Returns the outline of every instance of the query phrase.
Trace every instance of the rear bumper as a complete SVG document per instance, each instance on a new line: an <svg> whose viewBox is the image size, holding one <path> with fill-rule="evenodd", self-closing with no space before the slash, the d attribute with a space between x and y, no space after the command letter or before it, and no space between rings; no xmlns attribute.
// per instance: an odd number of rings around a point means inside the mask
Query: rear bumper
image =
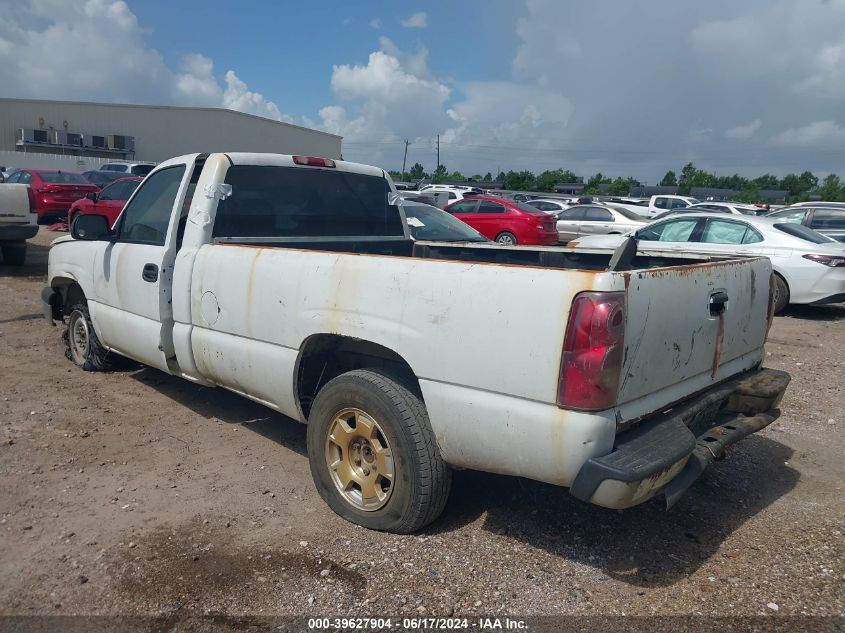
<svg viewBox="0 0 845 633"><path fill-rule="evenodd" d="M0 225L0 242L6 242L4 241L15 242L24 241L33 237L38 233L38 226L33 224L20 224L18 225Z"/></svg>
<svg viewBox="0 0 845 633"><path fill-rule="evenodd" d="M703 472L710 462L723 456L727 447L768 425L779 416L778 406L790 380L789 374L771 369L762 369L750 372L716 387L617 436L613 451L604 456L591 458L584 463L570 489L571 493L578 498L607 508L622 509L637 505L662 492L666 495L667 507L671 507Z"/></svg>

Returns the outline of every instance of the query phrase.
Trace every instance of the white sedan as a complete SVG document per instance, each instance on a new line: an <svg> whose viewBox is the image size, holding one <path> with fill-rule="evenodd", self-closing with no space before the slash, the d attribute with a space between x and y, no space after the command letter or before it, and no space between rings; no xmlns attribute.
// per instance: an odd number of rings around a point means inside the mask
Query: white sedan
<svg viewBox="0 0 845 633"><path fill-rule="evenodd" d="M756 215L762 210L755 206L741 203L731 202L709 201L694 204L687 208L686 211L707 212L717 212L728 213L738 215Z"/></svg>
<svg viewBox="0 0 845 633"><path fill-rule="evenodd" d="M774 300L776 312L780 312L789 304L823 304L845 302L845 245L801 225L780 222L773 218L739 215L727 216L723 213L695 213L668 217L652 223L641 229L622 235L596 235L582 237L569 243L570 248L617 248L628 236L637 235L639 250L655 250L734 255L764 255L770 258L775 275Z"/></svg>

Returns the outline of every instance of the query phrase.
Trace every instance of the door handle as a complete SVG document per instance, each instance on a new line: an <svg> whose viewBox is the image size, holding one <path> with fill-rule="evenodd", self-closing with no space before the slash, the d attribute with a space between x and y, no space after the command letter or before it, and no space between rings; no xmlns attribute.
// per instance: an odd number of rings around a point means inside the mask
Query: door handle
<svg viewBox="0 0 845 633"><path fill-rule="evenodd" d="M143 266L142 276L143 280L149 282L156 282L158 279L158 266L152 263L148 263Z"/></svg>

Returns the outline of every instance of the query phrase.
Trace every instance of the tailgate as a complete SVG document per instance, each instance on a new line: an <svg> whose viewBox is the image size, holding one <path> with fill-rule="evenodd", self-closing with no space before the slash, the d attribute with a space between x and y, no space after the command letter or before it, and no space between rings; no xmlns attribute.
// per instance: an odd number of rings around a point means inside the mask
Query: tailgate
<svg viewBox="0 0 845 633"><path fill-rule="evenodd" d="M30 203L28 190L29 186L24 184L8 183L0 183L0 223L5 224L24 224L29 223Z"/></svg>
<svg viewBox="0 0 845 633"><path fill-rule="evenodd" d="M660 268L629 273L627 296L627 322L625 336L625 351L618 395L619 413L626 420L648 414L757 365L761 361L768 328L768 309L771 266L768 258L747 258L718 262Z"/></svg>

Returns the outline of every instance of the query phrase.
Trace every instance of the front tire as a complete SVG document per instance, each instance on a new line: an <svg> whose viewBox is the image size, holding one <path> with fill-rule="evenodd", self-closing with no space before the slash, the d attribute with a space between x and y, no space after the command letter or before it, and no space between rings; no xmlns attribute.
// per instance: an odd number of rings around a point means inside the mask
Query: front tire
<svg viewBox="0 0 845 633"><path fill-rule="evenodd" d="M67 326L63 335L66 348L66 357L85 371L112 371L121 367L127 362L125 358L107 350L100 342L94 330L86 304L79 303L72 306L67 322Z"/></svg>
<svg viewBox="0 0 845 633"><path fill-rule="evenodd" d="M436 519L441 513L447 500L451 483L451 471L440 456L424 405L420 398L399 381L373 370L356 370L341 375L328 382L319 392L310 411L307 432L308 455L313 479L320 495L333 511L346 520L370 529L404 534L414 532Z"/></svg>
<svg viewBox="0 0 845 633"><path fill-rule="evenodd" d="M506 231L501 233L497 236L495 241L500 244L510 246L518 244L517 239L515 235Z"/></svg>
<svg viewBox="0 0 845 633"><path fill-rule="evenodd" d="M789 304L790 292L787 283L779 274L775 273L773 276L774 285L773 296L773 314L780 314Z"/></svg>

